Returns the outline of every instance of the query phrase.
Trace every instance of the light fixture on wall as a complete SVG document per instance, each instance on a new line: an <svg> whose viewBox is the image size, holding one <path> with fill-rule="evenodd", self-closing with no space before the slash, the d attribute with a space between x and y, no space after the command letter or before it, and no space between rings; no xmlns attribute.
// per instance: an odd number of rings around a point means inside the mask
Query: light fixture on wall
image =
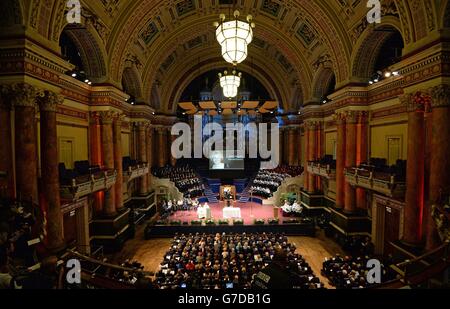
<svg viewBox="0 0 450 309"><path fill-rule="evenodd" d="M213 23L216 28L216 38L222 48L222 55L226 62L236 65L242 62L247 58L248 52L248 45L253 41L253 29L255 25L252 21L252 15L247 15L247 22L238 20L240 13L236 10L234 13L234 20L226 22L224 13L220 15L220 22Z"/></svg>
<svg viewBox="0 0 450 309"><path fill-rule="evenodd" d="M238 88L240 85L242 73L238 73L234 70L233 69L232 74L228 74L228 71L225 71L224 74L220 73L219 72L220 84L223 89L223 93L225 97L230 99L236 97L238 93Z"/></svg>

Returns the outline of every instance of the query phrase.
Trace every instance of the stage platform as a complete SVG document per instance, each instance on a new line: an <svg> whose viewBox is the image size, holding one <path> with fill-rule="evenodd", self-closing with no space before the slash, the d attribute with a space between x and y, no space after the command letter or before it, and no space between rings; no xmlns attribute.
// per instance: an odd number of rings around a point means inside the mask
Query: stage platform
<svg viewBox="0 0 450 309"><path fill-rule="evenodd" d="M241 211L242 224L234 224L234 219L230 219L228 225L219 224L219 220L223 219L222 211L225 206L224 202L217 204L210 204L212 220L216 221L214 225L210 225L206 224L206 220L202 220L202 225L193 225L192 221L199 221L196 210L186 211L179 211L173 214L166 220L164 225L161 223L147 226L145 234L147 238L172 237L177 233L182 233L186 234L193 233L205 233L209 234L222 233L255 233L270 232L283 233L293 236L315 236L315 224L313 220L306 218L283 217L281 209L279 209L279 219L278 224L269 224L269 220L274 219L274 206L270 205L263 205L255 203L234 203L235 207L239 207ZM260 219L264 220L264 224L256 224L255 219Z"/></svg>

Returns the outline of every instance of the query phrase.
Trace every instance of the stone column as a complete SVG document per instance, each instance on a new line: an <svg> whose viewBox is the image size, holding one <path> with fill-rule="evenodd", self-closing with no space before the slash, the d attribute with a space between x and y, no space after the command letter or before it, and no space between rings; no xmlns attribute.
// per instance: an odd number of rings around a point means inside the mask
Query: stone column
<svg viewBox="0 0 450 309"><path fill-rule="evenodd" d="M357 135L357 147L356 145L357 150L356 165L360 165L362 163L367 163L368 159L368 126L367 128L368 120L368 116L367 112L360 112L358 116ZM361 188L356 188L356 205L357 209L362 210L367 210L367 205L366 190Z"/></svg>
<svg viewBox="0 0 450 309"><path fill-rule="evenodd" d="M303 127L304 127L305 137L305 157L304 161L305 163L304 167L305 171L304 176L304 189L307 193L308 192L309 184L309 173L307 172L309 157L309 127L308 122L304 122Z"/></svg>
<svg viewBox="0 0 450 309"><path fill-rule="evenodd" d="M358 120L356 112L348 112L346 116L346 139L345 146L346 144L345 157L345 167L348 168L355 167L356 163L356 148L357 120ZM345 206L344 211L347 213L354 213L356 209L356 192L355 188L351 186L348 182L345 182Z"/></svg>
<svg viewBox="0 0 450 309"><path fill-rule="evenodd" d="M143 163L148 163L147 152L147 135L148 123L146 122L140 122L138 128L138 133L139 155L139 161ZM140 178L139 194L142 196L146 196L148 193L148 177L149 176L145 175Z"/></svg>
<svg viewBox="0 0 450 309"><path fill-rule="evenodd" d="M147 136L147 142L146 140L147 148L147 158L149 170L149 172L147 175L147 181L148 191L149 193L152 189L152 178L151 169L153 165L153 154L152 156L153 148L153 130L151 126L149 125L147 129L146 138Z"/></svg>
<svg viewBox="0 0 450 309"><path fill-rule="evenodd" d="M101 129L102 140L103 166L106 169L115 169L114 158L113 126L113 121L116 116L116 113L109 111L103 111L99 113L100 117ZM103 214L106 216L111 217L116 215L115 192L115 188L113 185L109 190L105 190L104 195Z"/></svg>
<svg viewBox="0 0 450 309"><path fill-rule="evenodd" d="M343 209L345 204L345 178L344 174L345 160L346 140L345 125L345 114L339 113L335 115L336 121L337 130L336 163L336 207L339 209Z"/></svg>
<svg viewBox="0 0 450 309"><path fill-rule="evenodd" d="M101 141L101 130L100 115L97 111L90 114L89 133L89 150L90 164L93 166L103 166L102 150ZM103 212L104 192L102 191L93 194L95 214L99 214Z"/></svg>
<svg viewBox="0 0 450 309"><path fill-rule="evenodd" d="M37 165L36 123L36 98L38 91L35 87L24 83L12 85L11 99L15 109L15 154L16 184L17 196L24 200L32 201L38 205Z"/></svg>
<svg viewBox="0 0 450 309"><path fill-rule="evenodd" d="M0 171L5 172L7 177L3 178L0 178L0 194L4 194L8 198L15 198L15 192L14 175L13 162L11 120L11 106L9 94L9 86L1 85L0 88L0 140L2 144L0 148Z"/></svg>
<svg viewBox="0 0 450 309"><path fill-rule="evenodd" d="M284 129L283 139L284 147L284 156L283 160L285 165L289 165L289 130L286 126Z"/></svg>
<svg viewBox="0 0 450 309"><path fill-rule="evenodd" d="M421 245L422 237L422 221L424 202L424 168L425 152L424 148L425 144L425 129L424 116L425 106L417 99L417 95L408 94L401 98L403 104L406 104L408 109L408 149L407 172L407 184L406 201L404 213L404 223L403 242L409 245L416 246Z"/></svg>
<svg viewBox="0 0 450 309"><path fill-rule="evenodd" d="M289 128L288 131L288 150L289 148L288 162L289 166L294 166L295 164L295 154L296 150L295 135L296 134L294 129L293 128Z"/></svg>
<svg viewBox="0 0 450 309"><path fill-rule="evenodd" d="M165 155L163 150L165 146L165 142L164 129L162 128L158 128L157 130L158 136L159 154L158 158L159 158L158 162L158 166L160 167L164 167L165 165Z"/></svg>
<svg viewBox="0 0 450 309"><path fill-rule="evenodd" d="M433 204L442 203L445 196L450 194L450 176L449 178L450 164L449 156L450 150L450 85L441 85L436 87L432 88L431 92L432 98L432 113L431 154L430 166L429 187L429 205L432 206ZM435 223L431 218L427 222L426 248L430 250L437 247L439 243ZM430 211L427 211L427 217L430 217Z"/></svg>
<svg viewBox="0 0 450 309"><path fill-rule="evenodd" d="M308 128L309 126L308 133L308 161L315 161L316 159L316 123L314 122L311 122L307 123ZM315 193L317 189L316 181L316 177L313 173L308 173L308 187L307 192L311 194Z"/></svg>
<svg viewBox="0 0 450 309"><path fill-rule="evenodd" d="M42 203L41 207L47 211L47 246L50 251L56 252L64 248L63 216L61 210L58 163L59 161L58 153L57 130L57 121L56 116L58 104L62 104L64 100L63 97L49 91L45 91L43 95L38 97L39 108L40 112L40 138L42 147L40 148L41 152L41 177Z"/></svg>
<svg viewBox="0 0 450 309"><path fill-rule="evenodd" d="M301 127L298 127L297 132L297 147L296 152L297 150L298 156L297 160L298 164L295 166L302 166L302 131Z"/></svg>
<svg viewBox="0 0 450 309"><path fill-rule="evenodd" d="M283 165L284 147L284 140L283 129L284 128L280 127L279 132L279 147L280 151L279 158L279 164L282 165Z"/></svg>
<svg viewBox="0 0 450 309"><path fill-rule="evenodd" d="M123 115L117 114L113 122L113 136L114 158L114 168L116 169L117 173L116 181L115 186L115 206L117 211L122 210L124 206L123 199L123 162L122 139L122 129Z"/></svg>
<svg viewBox="0 0 450 309"><path fill-rule="evenodd" d="M324 124L323 122L319 122L316 127L316 132L317 136L316 141L316 159L319 159L323 158L324 154L324 138L325 140L324 133ZM319 192L323 192L322 181L321 177L317 176L316 177L316 185L317 189Z"/></svg>

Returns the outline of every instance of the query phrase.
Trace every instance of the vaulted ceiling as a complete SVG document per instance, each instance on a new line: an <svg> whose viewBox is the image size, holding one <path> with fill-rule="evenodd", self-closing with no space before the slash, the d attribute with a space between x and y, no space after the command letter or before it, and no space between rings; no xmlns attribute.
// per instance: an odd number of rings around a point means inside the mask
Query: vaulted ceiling
<svg viewBox="0 0 450 309"><path fill-rule="evenodd" d="M218 21L220 13L230 14L233 1L213 0L103 0L99 1L82 1L83 14L83 25L75 29L70 29L72 36L76 36L81 48L85 49L86 65L99 68L96 80L131 89L139 99L168 112L173 111L184 88L198 75L226 64L221 57L219 44L215 41L213 22ZM254 41L250 46L249 57L239 68L242 72L251 74L259 80L275 99L279 101L286 110L295 109L305 102L318 100L323 87L317 84L331 79L329 74L334 74L338 86L364 78L356 68L362 54L371 52L369 41L383 40L373 35L373 27L367 23L367 0L236 0L236 7L244 15L251 14L256 24ZM448 0L382 0L383 23L398 30L403 36L407 49L442 28L449 20ZM1 0L8 10L0 10L7 15L1 22L12 29L13 25L24 24L31 36L40 36L39 40L50 41L47 45L58 52L58 38L67 25L64 16L65 0ZM95 51L95 61L86 58L93 56L89 51Z"/></svg>

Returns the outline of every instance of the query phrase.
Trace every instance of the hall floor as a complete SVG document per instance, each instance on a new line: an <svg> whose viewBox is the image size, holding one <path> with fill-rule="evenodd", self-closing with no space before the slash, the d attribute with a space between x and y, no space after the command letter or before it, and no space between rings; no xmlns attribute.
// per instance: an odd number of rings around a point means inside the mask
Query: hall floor
<svg viewBox="0 0 450 309"><path fill-rule="evenodd" d="M170 246L171 238L145 240L144 235L144 226L141 226L137 229L135 238L131 240L127 241L122 251L112 256L113 262L120 263L127 259L139 261L144 266L146 271L155 272L159 271L159 265ZM327 288L331 288L327 279L321 276L322 263L326 257L334 256L337 253L345 255L344 251L332 240L325 237L322 231L319 230L316 237L289 237L289 241L296 245L298 253L302 255L309 264L316 275Z"/></svg>

